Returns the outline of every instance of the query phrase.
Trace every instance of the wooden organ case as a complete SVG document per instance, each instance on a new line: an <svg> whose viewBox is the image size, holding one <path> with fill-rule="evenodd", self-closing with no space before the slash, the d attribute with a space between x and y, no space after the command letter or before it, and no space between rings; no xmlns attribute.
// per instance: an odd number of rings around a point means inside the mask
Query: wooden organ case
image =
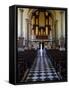
<svg viewBox="0 0 69 90"><path fill-rule="evenodd" d="M43 10L39 9L38 9L33 12L32 13L32 18L31 16L32 22L32 35L35 35L36 37L36 39L48 39L49 34L50 36L50 31L52 31L52 17L50 12L46 10L41 9Z"/></svg>

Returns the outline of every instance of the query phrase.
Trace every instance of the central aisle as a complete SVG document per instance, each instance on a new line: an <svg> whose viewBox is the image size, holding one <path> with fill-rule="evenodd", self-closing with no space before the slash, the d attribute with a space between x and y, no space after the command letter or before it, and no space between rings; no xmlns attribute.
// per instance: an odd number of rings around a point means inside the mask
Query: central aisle
<svg viewBox="0 0 69 90"><path fill-rule="evenodd" d="M31 68L29 73L26 79L26 82L31 81L47 81L56 80L60 80L60 79L55 70L52 64L50 59L49 58L46 53L46 50L45 49L41 50L38 49L37 52L37 56L35 61L33 65L32 64L32 68Z"/></svg>

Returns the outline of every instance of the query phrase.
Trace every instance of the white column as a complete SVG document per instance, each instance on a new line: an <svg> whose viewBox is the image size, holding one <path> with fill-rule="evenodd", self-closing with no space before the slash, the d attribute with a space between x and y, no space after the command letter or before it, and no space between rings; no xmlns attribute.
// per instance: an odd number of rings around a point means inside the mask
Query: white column
<svg viewBox="0 0 69 90"><path fill-rule="evenodd" d="M23 9L20 9L21 15L21 21L20 19L21 23L21 29L20 36L23 37Z"/></svg>
<svg viewBox="0 0 69 90"><path fill-rule="evenodd" d="M64 24L63 19L63 12L60 12L61 18L61 32L60 43L60 50L63 50L64 48L64 44L65 40L64 42L63 30L63 22Z"/></svg>
<svg viewBox="0 0 69 90"><path fill-rule="evenodd" d="M61 13L61 37L63 37L63 12L59 12Z"/></svg>
<svg viewBox="0 0 69 90"><path fill-rule="evenodd" d="M27 47L29 43L29 21L30 20L26 19L26 23L27 29Z"/></svg>

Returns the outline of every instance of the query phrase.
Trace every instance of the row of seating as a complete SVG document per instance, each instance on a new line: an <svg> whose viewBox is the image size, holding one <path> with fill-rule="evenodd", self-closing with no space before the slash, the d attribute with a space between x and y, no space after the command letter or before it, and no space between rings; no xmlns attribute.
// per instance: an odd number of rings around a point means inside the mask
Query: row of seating
<svg viewBox="0 0 69 90"><path fill-rule="evenodd" d="M67 56L66 58L67 54L66 56L66 51L60 51L57 49L49 49L51 50L47 50L47 53L50 58L52 61L54 68L55 66L56 72L59 72L62 77L62 80L66 80L67 78Z"/></svg>
<svg viewBox="0 0 69 90"><path fill-rule="evenodd" d="M20 81L24 75L28 68L29 70L33 64L34 61L36 56L36 50L32 49L30 50L18 51L17 65L17 81Z"/></svg>

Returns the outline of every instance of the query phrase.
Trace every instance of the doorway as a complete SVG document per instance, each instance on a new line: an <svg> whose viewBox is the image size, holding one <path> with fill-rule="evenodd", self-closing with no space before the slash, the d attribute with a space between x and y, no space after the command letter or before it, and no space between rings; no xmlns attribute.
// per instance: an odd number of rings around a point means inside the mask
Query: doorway
<svg viewBox="0 0 69 90"><path fill-rule="evenodd" d="M39 42L39 49L41 49L41 46L43 50L44 48L44 42Z"/></svg>

